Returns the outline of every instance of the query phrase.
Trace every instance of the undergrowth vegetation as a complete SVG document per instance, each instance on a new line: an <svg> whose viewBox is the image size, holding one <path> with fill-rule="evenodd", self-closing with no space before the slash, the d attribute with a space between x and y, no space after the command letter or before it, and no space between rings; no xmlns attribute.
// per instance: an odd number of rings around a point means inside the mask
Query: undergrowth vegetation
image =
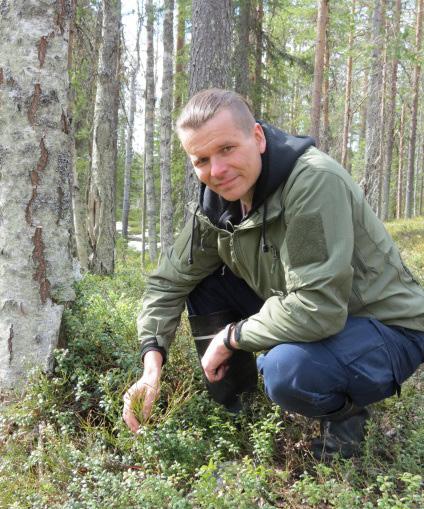
<svg viewBox="0 0 424 509"><path fill-rule="evenodd" d="M133 435L122 422L122 394L141 373L135 321L145 283L138 256L119 243L116 274L110 278L87 275L78 283L76 304L65 312L65 333L67 346L56 351L54 372L48 375L35 371L21 391L0 398L0 508L156 508L284 508L411 509L424 507L423 478L424 452L424 372L417 372L403 387L401 398L393 397L374 406L362 457L325 465L314 461L307 444L317 431L317 423L297 415L288 414L273 406L261 391L252 398L244 414L234 417L209 400L203 389L201 373L191 341L187 321L184 316L163 377L161 396L151 419L142 424L139 435ZM424 227L422 219L390 223L388 227L401 248L405 260L419 279L424 282Z"/></svg>

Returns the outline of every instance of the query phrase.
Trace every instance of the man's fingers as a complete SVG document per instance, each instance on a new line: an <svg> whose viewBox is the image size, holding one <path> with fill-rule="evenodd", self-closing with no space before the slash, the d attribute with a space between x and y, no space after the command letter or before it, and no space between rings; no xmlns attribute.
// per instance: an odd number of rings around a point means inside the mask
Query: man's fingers
<svg viewBox="0 0 424 509"><path fill-rule="evenodd" d="M159 387L155 385L151 385L144 382L139 381L131 387L124 395L124 401L123 418L128 427L135 433L139 430L140 423L135 416L134 411L134 405L141 400L142 404L142 413L144 419L148 419L151 414L153 405L159 392Z"/></svg>

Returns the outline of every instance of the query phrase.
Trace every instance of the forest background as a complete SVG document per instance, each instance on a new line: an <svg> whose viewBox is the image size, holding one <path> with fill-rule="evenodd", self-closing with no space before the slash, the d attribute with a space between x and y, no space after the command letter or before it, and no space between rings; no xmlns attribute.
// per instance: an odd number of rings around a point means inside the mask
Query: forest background
<svg viewBox="0 0 424 509"><path fill-rule="evenodd" d="M424 506L423 483L424 445L423 375L419 372L405 385L401 399L393 398L375 406L362 458L325 465L315 462L306 447L317 426L298 416L283 413L259 392L246 413L234 419L207 399L184 316L164 377L161 396L154 414L136 438L126 429L121 419L122 393L141 374L135 323L147 272L155 265L160 251L169 247L187 218L185 205L196 197L196 182L172 128L182 106L195 91L212 86L233 88L250 100L255 116L294 134L313 134L319 147L340 162L360 185L374 210L387 225L419 281L424 282L423 200L424 190L424 92L422 32L424 0L355 0L335 3L330 0L186 0L142 1L38 0L10 2L0 1L0 226L0 386L0 507L263 507L416 508Z"/></svg>

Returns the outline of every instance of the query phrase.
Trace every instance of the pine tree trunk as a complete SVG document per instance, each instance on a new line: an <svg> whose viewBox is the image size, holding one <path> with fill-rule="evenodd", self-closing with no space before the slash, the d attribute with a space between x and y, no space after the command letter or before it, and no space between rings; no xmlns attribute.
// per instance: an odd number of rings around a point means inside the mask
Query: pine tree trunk
<svg viewBox="0 0 424 509"><path fill-rule="evenodd" d="M151 262L155 261L157 257L156 209L156 197L154 177L154 125L155 103L154 56L153 36L154 28L154 6L152 0L146 0L147 55L146 72L146 95L145 118L145 162L144 173L145 175L146 205L149 257Z"/></svg>
<svg viewBox="0 0 424 509"><path fill-rule="evenodd" d="M140 39L142 23L141 11L138 11L136 42L136 59L131 70L130 85L130 96L129 103L128 124L125 154L124 183L122 214L122 235L126 240L128 236L128 223L130 207L131 173L131 168L133 160L133 149L134 123L137 101L137 92L136 88L137 82L137 78L140 66Z"/></svg>
<svg viewBox="0 0 424 509"><path fill-rule="evenodd" d="M249 94L250 85L249 78L249 38L251 22L251 0L243 0L240 5L240 12L238 22L238 42L236 51L235 66L235 90L246 98Z"/></svg>
<svg viewBox="0 0 424 509"><path fill-rule="evenodd" d="M318 148L320 145L320 127L321 105L321 100L323 83L326 37L326 32L328 20L328 0L320 0L317 19L317 35L315 52L314 75L312 94L311 123L311 134L315 139Z"/></svg>
<svg viewBox="0 0 424 509"><path fill-rule="evenodd" d="M372 56L371 67L368 91L366 127L365 171L363 183L364 192L367 199L374 211L377 211L378 203L378 170L380 162L381 135L380 130L381 122L380 118L381 110L382 68L382 0L374 0L374 9L372 23Z"/></svg>
<svg viewBox="0 0 424 509"><path fill-rule="evenodd" d="M330 54L329 43L328 30L326 30L326 41L325 48L324 69L323 88L322 109L323 118L322 127L322 150L328 154L330 147L330 137L331 139L329 116L329 105L330 99L329 95L330 87L329 77L330 73Z"/></svg>
<svg viewBox="0 0 424 509"><path fill-rule="evenodd" d="M387 111L385 117L385 122L387 126L387 133L384 150L385 158L385 162L383 170L382 193L382 212L381 217L383 221L389 220L389 210L391 178L391 170L393 155L393 143L395 127L396 96L397 94L397 80L398 62L397 53L395 50L391 64L389 81L390 87L390 96L387 107ZM395 16L393 30L393 35L397 38L400 31L401 0L396 0Z"/></svg>
<svg viewBox="0 0 424 509"><path fill-rule="evenodd" d="M356 0L352 0L351 25L349 34L347 67L345 87L345 97L344 110L343 131L342 148L341 159L341 165L347 169L347 158L349 137L349 133L351 128L352 112L351 104L352 84L353 60L353 49L355 26Z"/></svg>
<svg viewBox="0 0 424 509"><path fill-rule="evenodd" d="M397 187L396 215L397 220L402 217L403 205L403 174L404 170L403 166L404 156L404 147L405 125L405 115L406 107L405 102L402 105L400 122L399 135L399 145L398 164Z"/></svg>
<svg viewBox="0 0 424 509"><path fill-rule="evenodd" d="M382 16L385 20L384 39L384 43L382 71L381 101L380 106L380 148L379 152L380 154L379 163L377 167L378 188L377 193L377 215L381 220L382 214L382 198L383 172L386 158L384 151L387 136L386 121L386 103L387 81L387 47L388 25L385 13L385 6L383 6L382 11L383 12Z"/></svg>
<svg viewBox="0 0 424 509"><path fill-rule="evenodd" d="M421 68L419 55L420 53L422 42L422 24L423 16L424 0L418 0L418 8L416 20L416 48L417 60L414 69L412 91L413 94L411 120L411 127L408 156L408 165L405 200L405 216L408 218L412 217L413 211L414 184L415 154L416 148L417 126L418 105L419 93L419 87Z"/></svg>
<svg viewBox="0 0 424 509"><path fill-rule="evenodd" d="M72 184L71 188L73 221L73 230L77 257L81 267L85 272L88 268L88 240L86 224L86 220L87 212L85 204L81 198L81 195L76 163L77 158L75 138L75 126L73 122L69 122L69 131L71 142L70 147L72 175ZM75 24L76 10L76 0L72 0L71 5L71 12L68 55L68 73L72 70L76 28ZM73 118L73 112L75 100L75 92L71 84L68 88L68 107L69 117Z"/></svg>
<svg viewBox="0 0 424 509"><path fill-rule="evenodd" d="M102 40L99 52L98 74L94 115L93 136L92 165L89 185L88 204L88 228L91 250L89 261L89 269L96 274L112 274L114 270L115 220L115 186L117 143L117 128L119 97L119 74L121 7L120 0L104 0L102 4L103 11Z"/></svg>
<svg viewBox="0 0 424 509"><path fill-rule="evenodd" d="M171 186L171 150L172 130L173 82L173 50L174 46L173 35L173 20L174 0L165 0L165 9L163 31L163 70L162 87L161 110L160 149L161 198L160 219L161 248L162 252L169 248L173 243L173 210Z"/></svg>
<svg viewBox="0 0 424 509"><path fill-rule="evenodd" d="M0 5L0 259L0 388L15 387L33 365L52 368L52 352L58 343L64 305L74 299L72 261L70 249L72 224L71 205L71 164L69 120L67 100L68 86L68 50L70 10L62 3L38 1L17 0Z"/></svg>
<svg viewBox="0 0 424 509"><path fill-rule="evenodd" d="M263 83L262 72L263 64L262 66L263 50L263 23L264 11L263 0L258 0L256 12L255 29L256 42L255 53L255 63L254 86L252 101L254 114L256 118L261 118L262 114L262 105Z"/></svg>
<svg viewBox="0 0 424 509"><path fill-rule="evenodd" d="M202 89L213 87L226 88L230 85L231 39L231 0L211 0L205 3L201 0L192 0L192 36L190 62L190 74L189 93L190 97ZM198 194L198 182L193 170L191 163L187 160L185 185L184 202L187 203L192 200L197 200ZM187 212L184 220L188 219Z"/></svg>

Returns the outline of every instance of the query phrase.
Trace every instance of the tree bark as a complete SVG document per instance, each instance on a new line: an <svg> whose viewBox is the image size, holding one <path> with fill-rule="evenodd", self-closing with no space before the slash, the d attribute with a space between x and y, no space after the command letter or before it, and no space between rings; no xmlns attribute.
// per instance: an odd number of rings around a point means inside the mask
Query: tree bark
<svg viewBox="0 0 424 509"><path fill-rule="evenodd" d="M351 20L348 45L348 53L345 89L344 117L343 124L342 154L341 155L341 165L346 168L347 166L347 155L348 151L349 135L351 127L352 113L351 103L352 85L353 57L353 49L355 26L356 0L352 0Z"/></svg>
<svg viewBox="0 0 424 509"><path fill-rule="evenodd" d="M235 67L235 90L243 96L248 97L250 88L249 73L249 38L251 22L251 0L243 0L240 4L240 12L238 20L238 41L236 50Z"/></svg>
<svg viewBox="0 0 424 509"><path fill-rule="evenodd" d="M262 72L263 64L262 66L263 50L263 23L264 11L263 0L258 0L258 3L256 11L255 30L256 39L255 56L254 91L252 101L254 114L256 118L261 118L262 112L262 103L263 85Z"/></svg>
<svg viewBox="0 0 424 509"><path fill-rule="evenodd" d="M397 220L402 217L403 205L403 174L404 170L403 166L404 156L404 146L405 124L405 113L406 107L405 102L403 102L401 112L400 124L399 133L399 145L398 164L397 187L396 215Z"/></svg>
<svg viewBox="0 0 424 509"><path fill-rule="evenodd" d="M0 223L0 388L17 387L18 382L26 377L29 368L36 365L46 368L52 368L52 352L58 343L64 306L74 298L70 232L72 228L70 166L71 162L69 120L67 108L68 79L67 75L70 4L55 2L17 0L13 2L3 2L0 6Z"/></svg>
<svg viewBox="0 0 424 509"><path fill-rule="evenodd" d="M415 154L416 148L417 126L418 103L419 97L419 85L421 69L421 58L419 57L422 43L422 24L423 16L424 0L418 0L418 9L416 19L416 62L414 69L412 90L413 96L411 118L411 128L408 155L408 165L405 200L405 216L408 218L412 217L413 213L413 207L415 167Z"/></svg>
<svg viewBox="0 0 424 509"><path fill-rule="evenodd" d="M143 22L140 10L138 9L136 44L135 54L136 56L135 61L132 65L130 77L130 94L129 103L128 124L125 154L124 182L122 215L122 235L126 240L128 236L128 223L130 207L131 173L131 168L133 160L133 148L134 126L134 122L137 103L137 92L136 88L137 84L137 78L140 67L140 39L142 23Z"/></svg>
<svg viewBox="0 0 424 509"><path fill-rule="evenodd" d="M391 170L393 155L393 143L395 127L395 116L396 106L397 84L398 60L397 54L398 38L400 32L401 0L396 0L396 5L394 19L394 23L392 32L396 42L391 62L389 83L390 85L390 96L387 107L387 111L385 117L385 122L387 126L387 131L384 149L385 159L383 170L382 187L382 200L381 217L383 221L389 220L390 200Z"/></svg>
<svg viewBox="0 0 424 509"><path fill-rule="evenodd" d="M366 129L365 170L363 185L364 192L367 199L374 211L377 211L378 203L378 170L380 162L381 136L380 128L382 73L382 0L374 0L374 8L372 22L372 46L371 67L368 92L367 108Z"/></svg>
<svg viewBox="0 0 424 509"><path fill-rule="evenodd" d="M77 157L75 138L75 123L70 121L69 126L71 145L70 143L71 150L72 184L72 194L73 229L76 251L76 255L78 259L81 267L85 272L88 268L88 240L86 224L86 218L87 212L85 204L81 198L81 195L76 163ZM68 73L72 72L76 28L75 24L76 12L76 0L72 0L71 5L71 13L68 54ZM75 118L73 113L75 100L75 92L71 84L68 88L68 112L70 118Z"/></svg>
<svg viewBox="0 0 424 509"><path fill-rule="evenodd" d="M311 134L315 139L318 148L320 145L320 128L321 102L323 82L326 38L326 32L328 20L328 0L320 0L317 19L317 35L315 52L314 75L312 94L311 125Z"/></svg>
<svg viewBox="0 0 424 509"><path fill-rule="evenodd" d="M119 74L121 7L120 0L104 0L102 4L103 11L102 40L99 52L98 72L93 131L93 148L92 165L89 185L88 204L88 228L91 251L89 259L89 269L96 274L112 274L114 270L115 220L115 186L117 143L117 128L119 97Z"/></svg>
<svg viewBox="0 0 424 509"><path fill-rule="evenodd" d="M176 51L175 81L174 94L174 110L179 111L182 106L184 99L183 89L188 88L185 84L186 78L185 54L185 42L187 11L187 4L188 0L178 0L177 30Z"/></svg>
<svg viewBox="0 0 424 509"><path fill-rule="evenodd" d="M190 70L189 93L190 97L202 89L213 87L226 88L230 85L231 39L231 0L211 0L205 3L201 0L192 0L192 36L190 60ZM191 162L187 161L184 198L185 203L198 198L198 182L192 168ZM187 212L184 220L188 219Z"/></svg>
<svg viewBox="0 0 424 509"><path fill-rule="evenodd" d="M322 125L322 150L327 153L329 152L331 135L330 130L329 114L330 92L330 56L329 39L328 28L327 26L326 35L325 53L324 62L323 92L322 105L323 120Z"/></svg>
<svg viewBox="0 0 424 509"><path fill-rule="evenodd" d="M161 244L162 253L173 244L173 211L171 181L171 156L172 124L173 86L173 50L174 46L173 35L173 20L174 0L165 0L165 9L163 29L163 68L161 110L160 145L160 164L161 186L160 226Z"/></svg>
<svg viewBox="0 0 424 509"><path fill-rule="evenodd" d="M382 6L382 17L384 21L385 28L384 29L384 48L383 52L382 75L381 95L380 112L380 147L379 154L380 152L379 162L377 169L378 186L377 195L377 215L381 220L382 214L382 198L383 172L386 158L384 153L385 143L387 138L386 119L386 96L387 90L388 58L387 51L388 39L387 41L388 33L388 26L385 6Z"/></svg>
<svg viewBox="0 0 424 509"><path fill-rule="evenodd" d="M154 33L154 20L155 16L153 0L146 0L146 12L147 48L146 79L145 127L145 164L144 168L145 182L145 188L146 218L148 233L148 241L149 257L151 262L155 261L157 257L156 209L156 197L154 177L154 127L155 105L154 55L154 47L153 43Z"/></svg>

